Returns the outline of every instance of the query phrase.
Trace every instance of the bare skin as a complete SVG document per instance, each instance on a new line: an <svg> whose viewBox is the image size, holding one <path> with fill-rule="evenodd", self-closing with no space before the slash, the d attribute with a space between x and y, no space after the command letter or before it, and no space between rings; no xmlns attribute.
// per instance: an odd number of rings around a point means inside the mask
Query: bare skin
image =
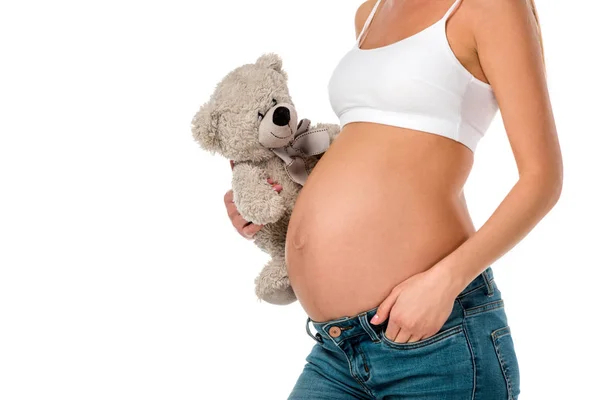
<svg viewBox="0 0 600 400"><path fill-rule="evenodd" d="M358 313L379 305L395 286L409 277L426 270L474 233L475 229L466 207L462 189L471 169L474 159L472 152L462 144L445 137L405 128L356 121L346 125L334 143L316 166L298 198L289 224L286 251L290 279L301 304L313 320L322 321ZM362 38L360 47L366 49L380 47L400 40L422 30L442 17L453 0L430 2L406 1L391 15L378 15L383 3ZM447 22L448 40L460 61L479 79L487 82L475 54L473 36L469 31L469 18L460 6ZM355 26L357 38L376 1L368 1L360 6L356 15Z"/></svg>
<svg viewBox="0 0 600 400"><path fill-rule="evenodd" d="M286 259L290 280L301 305L315 322L357 314L378 305L379 322L390 318L385 336L398 342L415 342L435 334L448 316L454 298L470 281L525 236L558 200L562 186L562 162L539 49L535 41L526 0L487 1L483 0L464 0L447 21L447 35L450 46L461 64L478 79L493 86L519 171L519 180L485 224L476 232L463 195L463 187L473 166L474 156L466 146L449 138L421 131L373 123L357 122L347 124L311 173L295 204L287 232ZM406 0L394 2L395 11L375 17L360 43L360 48L369 49L384 46L412 35L437 21L449 8L454 0ZM357 9L355 24L357 37L376 1L368 0Z"/></svg>
<svg viewBox="0 0 600 400"><path fill-rule="evenodd" d="M233 192L230 188L224 195L224 201L229 219L238 233L245 238L252 239L253 237L264 225L256 224L246 220L241 216L233 200ZM268 177L267 182L271 184L274 190L278 193L282 190L282 186ZM230 165L232 169L234 164L232 160L230 160Z"/></svg>

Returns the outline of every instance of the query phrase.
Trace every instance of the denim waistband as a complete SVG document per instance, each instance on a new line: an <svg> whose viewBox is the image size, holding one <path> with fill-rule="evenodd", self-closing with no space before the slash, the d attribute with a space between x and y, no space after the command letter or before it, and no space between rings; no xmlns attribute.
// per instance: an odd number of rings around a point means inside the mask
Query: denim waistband
<svg viewBox="0 0 600 400"><path fill-rule="evenodd" d="M360 333L366 332L373 340L377 340L377 332L388 324L385 323L374 325L369 322L376 312L379 306L375 307L352 316L346 316L326 321L317 322L308 317L306 321L306 331L313 339L319 342L323 343L323 335L334 335L335 341L340 341ZM494 293L494 287L492 281L494 278L491 266L488 266L485 270L466 286L456 298L459 298L481 288L485 288L487 296L492 296ZM316 336L311 333L309 326L311 322L317 331ZM333 326L333 330L329 329ZM356 329L359 327L363 329Z"/></svg>

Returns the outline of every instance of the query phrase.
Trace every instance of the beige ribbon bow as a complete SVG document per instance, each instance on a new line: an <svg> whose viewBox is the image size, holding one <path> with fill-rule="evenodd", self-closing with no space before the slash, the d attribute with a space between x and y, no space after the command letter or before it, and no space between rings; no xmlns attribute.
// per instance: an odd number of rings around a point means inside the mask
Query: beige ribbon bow
<svg viewBox="0 0 600 400"><path fill-rule="evenodd" d="M330 137L327 129L323 128L308 130L310 124L310 120L305 118L300 121L298 128L293 140L287 145L281 148L271 149L274 153L284 161L286 172L290 179L303 186L308 177L308 173L305 158L311 156L323 153L329 148L330 142Z"/></svg>

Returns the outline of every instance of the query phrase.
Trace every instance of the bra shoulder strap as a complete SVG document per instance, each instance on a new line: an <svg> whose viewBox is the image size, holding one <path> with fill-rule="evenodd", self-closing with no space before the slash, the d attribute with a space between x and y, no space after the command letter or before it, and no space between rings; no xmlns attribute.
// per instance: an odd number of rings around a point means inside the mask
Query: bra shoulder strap
<svg viewBox="0 0 600 400"><path fill-rule="evenodd" d="M368 27L381 1L382 0L377 0L377 1L367 19L357 39L356 43L359 43L361 38L365 31Z"/></svg>
<svg viewBox="0 0 600 400"><path fill-rule="evenodd" d="M462 0L455 0L455 1L448 10L443 17L442 20L447 20L452 13L457 7L461 1Z"/></svg>

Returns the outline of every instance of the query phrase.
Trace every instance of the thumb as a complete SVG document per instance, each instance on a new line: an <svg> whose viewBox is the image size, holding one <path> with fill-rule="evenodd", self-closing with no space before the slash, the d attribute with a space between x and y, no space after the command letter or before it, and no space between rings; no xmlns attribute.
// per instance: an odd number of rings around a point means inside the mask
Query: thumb
<svg viewBox="0 0 600 400"><path fill-rule="evenodd" d="M381 323L386 320L389 316L390 311L395 301L397 293L392 292L380 305L377 309L376 314L371 318L370 322L376 325Z"/></svg>

